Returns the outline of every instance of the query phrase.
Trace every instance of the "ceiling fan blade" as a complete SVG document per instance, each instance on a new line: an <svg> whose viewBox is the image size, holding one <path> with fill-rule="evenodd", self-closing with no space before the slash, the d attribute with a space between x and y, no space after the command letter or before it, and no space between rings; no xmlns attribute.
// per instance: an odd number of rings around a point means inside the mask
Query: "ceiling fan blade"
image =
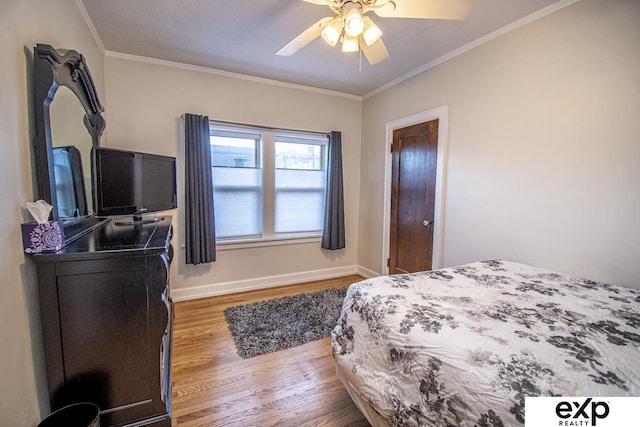
<svg viewBox="0 0 640 427"><path fill-rule="evenodd" d="M320 35L327 23L334 18L329 17L325 17L316 22L276 52L276 55L285 56L290 56L294 54Z"/></svg>
<svg viewBox="0 0 640 427"><path fill-rule="evenodd" d="M373 10L379 17L399 18L436 19L452 19L461 20L466 18L472 10L475 0L395 0L387 2L383 7Z"/></svg>
<svg viewBox="0 0 640 427"><path fill-rule="evenodd" d="M386 48L381 38L370 46L368 46L360 35L359 41L360 47L368 61L370 65L374 65L389 58L389 53Z"/></svg>

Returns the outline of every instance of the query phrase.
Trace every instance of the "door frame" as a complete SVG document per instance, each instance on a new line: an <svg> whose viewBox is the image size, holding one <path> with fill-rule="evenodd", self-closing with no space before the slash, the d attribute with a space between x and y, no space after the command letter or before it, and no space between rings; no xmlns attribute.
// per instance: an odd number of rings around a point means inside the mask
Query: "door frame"
<svg viewBox="0 0 640 427"><path fill-rule="evenodd" d="M382 239L383 247L381 265L381 270L383 275L389 274L389 269L387 261L389 257L390 231L392 160L391 146L393 141L393 134L395 130L437 119L439 120L438 131L437 163L434 214L434 230L432 264L432 269L438 269L442 267L442 258L445 182L445 174L448 134L448 105L436 108L391 121L386 123L385 164L385 173L383 211L383 234Z"/></svg>

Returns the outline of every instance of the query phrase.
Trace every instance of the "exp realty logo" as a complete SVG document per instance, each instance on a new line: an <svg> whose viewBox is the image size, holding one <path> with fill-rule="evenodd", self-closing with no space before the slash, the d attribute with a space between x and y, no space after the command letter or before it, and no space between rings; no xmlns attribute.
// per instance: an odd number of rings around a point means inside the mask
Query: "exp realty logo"
<svg viewBox="0 0 640 427"><path fill-rule="evenodd" d="M525 397L525 427L629 427L637 425L637 409L640 404L640 397Z"/></svg>
<svg viewBox="0 0 640 427"><path fill-rule="evenodd" d="M582 402L578 401L562 401L557 404L555 408L555 412L559 419L564 420L564 424L561 420L559 426L597 426L597 419L606 419L610 412L610 408L608 403L604 401L595 401L591 398L588 398Z"/></svg>

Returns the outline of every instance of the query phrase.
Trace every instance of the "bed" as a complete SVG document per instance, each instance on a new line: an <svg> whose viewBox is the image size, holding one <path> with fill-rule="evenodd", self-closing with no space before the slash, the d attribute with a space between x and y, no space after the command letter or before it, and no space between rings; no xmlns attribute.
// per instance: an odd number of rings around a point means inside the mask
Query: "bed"
<svg viewBox="0 0 640 427"><path fill-rule="evenodd" d="M600 283L513 262L490 260L433 271L373 278L349 286L338 323L332 332L331 342L338 376L356 404L374 426L523 426L525 396L640 396L640 290Z"/></svg>

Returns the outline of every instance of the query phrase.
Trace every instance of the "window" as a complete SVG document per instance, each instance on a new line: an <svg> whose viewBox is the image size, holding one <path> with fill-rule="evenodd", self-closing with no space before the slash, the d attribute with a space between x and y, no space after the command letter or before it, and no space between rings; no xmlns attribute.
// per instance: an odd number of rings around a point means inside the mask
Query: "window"
<svg viewBox="0 0 640 427"><path fill-rule="evenodd" d="M327 136L322 134L283 132L250 128L219 126L212 124L210 133L214 188L216 235L219 242L229 242L271 240L318 236L322 234L326 180Z"/></svg>
<svg viewBox="0 0 640 427"><path fill-rule="evenodd" d="M214 185L215 221L217 239L237 239L262 237L262 223L261 219L262 205L262 171L260 159L260 148L261 134L256 134L213 130L210 135L213 179Z"/></svg>
<svg viewBox="0 0 640 427"><path fill-rule="evenodd" d="M325 156L326 140L322 141L298 138L282 135L275 135L275 234L300 233L321 233L323 226L324 205L326 178Z"/></svg>

